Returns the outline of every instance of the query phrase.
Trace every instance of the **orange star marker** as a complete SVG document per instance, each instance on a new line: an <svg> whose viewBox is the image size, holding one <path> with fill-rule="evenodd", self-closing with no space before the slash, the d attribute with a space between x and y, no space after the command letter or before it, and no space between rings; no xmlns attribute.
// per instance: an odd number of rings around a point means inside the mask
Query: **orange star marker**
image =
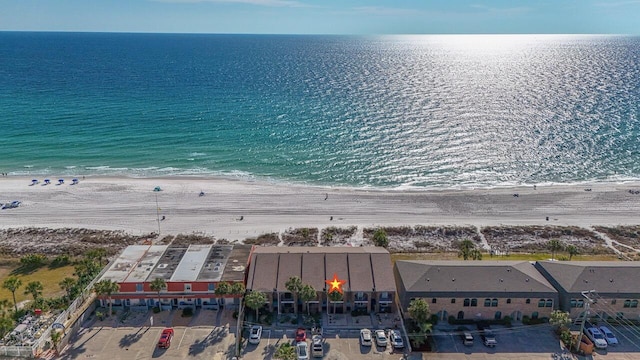
<svg viewBox="0 0 640 360"><path fill-rule="evenodd" d="M329 293L334 292L332 291L337 291L342 294L343 292L342 286L346 284L347 280L342 280L337 277L337 274L334 273L333 279L329 280L325 280L326 284L330 285Z"/></svg>

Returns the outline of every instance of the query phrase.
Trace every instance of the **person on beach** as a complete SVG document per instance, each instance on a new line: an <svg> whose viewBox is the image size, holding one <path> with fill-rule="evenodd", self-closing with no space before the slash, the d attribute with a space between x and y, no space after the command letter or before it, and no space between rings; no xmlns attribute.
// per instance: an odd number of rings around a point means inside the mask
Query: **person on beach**
<svg viewBox="0 0 640 360"><path fill-rule="evenodd" d="M328 198L328 193L326 193L324 200L326 201Z"/></svg>

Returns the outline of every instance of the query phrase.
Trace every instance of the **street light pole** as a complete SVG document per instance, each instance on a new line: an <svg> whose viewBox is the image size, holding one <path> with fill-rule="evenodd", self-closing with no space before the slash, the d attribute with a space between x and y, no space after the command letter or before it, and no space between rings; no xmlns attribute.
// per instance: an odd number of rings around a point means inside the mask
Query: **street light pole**
<svg viewBox="0 0 640 360"><path fill-rule="evenodd" d="M158 238L160 235L160 220L159 213L158 198L157 193L155 194L156 208L157 221L158 227Z"/></svg>

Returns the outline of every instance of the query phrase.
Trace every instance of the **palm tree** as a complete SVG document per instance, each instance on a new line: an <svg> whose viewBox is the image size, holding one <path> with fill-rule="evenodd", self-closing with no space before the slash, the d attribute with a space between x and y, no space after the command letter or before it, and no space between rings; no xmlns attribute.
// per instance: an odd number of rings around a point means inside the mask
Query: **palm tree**
<svg viewBox="0 0 640 360"><path fill-rule="evenodd" d="M162 278L155 278L150 284L150 289L153 291L157 292L158 296L158 307L161 311L161 306L160 293L167 285L165 280Z"/></svg>
<svg viewBox="0 0 640 360"><path fill-rule="evenodd" d="M11 276L4 280L2 287L12 292L15 310L16 312L18 311L15 293L22 285L22 281L16 277L15 276Z"/></svg>
<svg viewBox="0 0 640 360"><path fill-rule="evenodd" d="M429 319L430 311L428 303L422 298L418 298L411 301L408 310L410 317L418 324L426 323Z"/></svg>
<svg viewBox="0 0 640 360"><path fill-rule="evenodd" d="M112 313L112 302L111 295L119 290L119 284L111 280L106 279L101 281L94 284L94 291L100 296L107 296L109 303L109 317Z"/></svg>
<svg viewBox="0 0 640 360"><path fill-rule="evenodd" d="M240 282L233 282L235 283L231 284L231 289L230 293L234 295L241 295L245 293L246 289L244 283Z"/></svg>
<svg viewBox="0 0 640 360"><path fill-rule="evenodd" d="M72 293L73 290L76 285L77 281L73 278L69 277L65 277L61 282L60 280L59 286L66 292L68 300L71 301Z"/></svg>
<svg viewBox="0 0 640 360"><path fill-rule="evenodd" d="M98 260L98 264L102 267L102 259L106 257L107 254L106 249L102 248L97 248L89 250L85 253L85 257L88 259L94 260L94 259Z"/></svg>
<svg viewBox="0 0 640 360"><path fill-rule="evenodd" d="M330 301L334 303L333 312L335 315L336 311L337 302L342 300L343 298L343 294L338 291L334 291L336 290L333 291L328 293L328 297Z"/></svg>
<svg viewBox="0 0 640 360"><path fill-rule="evenodd" d="M465 260L468 260L471 256L471 252L474 248L475 250L475 245L471 240L467 239L464 239L459 245L458 257L462 257L464 261Z"/></svg>
<svg viewBox="0 0 640 360"><path fill-rule="evenodd" d="M32 281L27 284L25 288L24 294L26 295L30 294L34 297L34 302L37 302L38 298L42 295L43 288L43 284L39 281Z"/></svg>
<svg viewBox="0 0 640 360"><path fill-rule="evenodd" d="M218 295L226 295L231 293L231 287L230 283L226 282L222 282L218 283L214 291L215 294Z"/></svg>
<svg viewBox="0 0 640 360"><path fill-rule="evenodd" d="M292 276L286 281L285 286L286 287L288 291L292 293L294 297L294 311L297 315L298 301L298 294L301 289L303 286L302 280L298 277L296 276Z"/></svg>
<svg viewBox="0 0 640 360"><path fill-rule="evenodd" d="M256 311L256 323L259 322L259 309L266 303L267 299L265 294L261 292L257 291L250 291L245 297L245 304L247 307Z"/></svg>
<svg viewBox="0 0 640 360"><path fill-rule="evenodd" d="M472 259L473 260L482 260L482 252L477 248L473 248L469 253L469 255Z"/></svg>
<svg viewBox="0 0 640 360"><path fill-rule="evenodd" d="M307 311L307 315L309 315L309 301L313 300L317 298L317 292L313 287L313 286L306 284L304 284L300 290L299 292L299 296L302 301L306 304Z"/></svg>
<svg viewBox="0 0 640 360"><path fill-rule="evenodd" d="M579 252L578 248L574 245L568 245L566 248L567 253L568 251L569 256L569 260L572 260L572 257L578 255L579 253Z"/></svg>
<svg viewBox="0 0 640 360"><path fill-rule="evenodd" d="M53 345L55 351L57 355L58 353L58 346L63 337L63 333L57 330L53 330L51 333L51 341Z"/></svg>
<svg viewBox="0 0 640 360"><path fill-rule="evenodd" d="M0 338L3 338L7 333L15 328L15 323L10 317L6 317L2 316L4 317L0 317Z"/></svg>
<svg viewBox="0 0 640 360"><path fill-rule="evenodd" d="M552 254L552 260L556 259L555 258L555 254L559 251L563 249L563 245L560 241L556 239L553 239L549 241L547 245L550 250L551 250Z"/></svg>

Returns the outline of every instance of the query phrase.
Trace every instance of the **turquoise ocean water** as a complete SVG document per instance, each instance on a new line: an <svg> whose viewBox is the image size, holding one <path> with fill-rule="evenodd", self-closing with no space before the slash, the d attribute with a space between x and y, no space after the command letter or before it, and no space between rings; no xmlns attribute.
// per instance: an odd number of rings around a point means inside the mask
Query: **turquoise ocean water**
<svg viewBox="0 0 640 360"><path fill-rule="evenodd" d="M482 187L555 182L563 183L640 180L640 37L533 35L493 36L390 36L368 37L328 36L204 35L0 32L0 171L16 175L40 176L121 175L138 177L184 175L218 175L318 185L387 188Z"/></svg>

